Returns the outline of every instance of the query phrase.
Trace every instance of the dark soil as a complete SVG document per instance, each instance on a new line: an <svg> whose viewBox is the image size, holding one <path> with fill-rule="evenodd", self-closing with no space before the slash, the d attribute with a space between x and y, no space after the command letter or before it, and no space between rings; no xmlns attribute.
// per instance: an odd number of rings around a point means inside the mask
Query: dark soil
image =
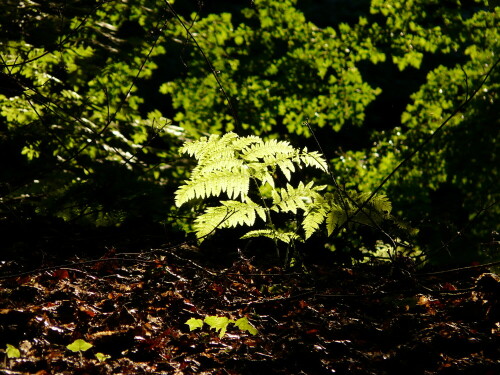
<svg viewBox="0 0 500 375"><path fill-rule="evenodd" d="M7 260L1 265L0 318L0 350L9 344L20 350L20 358L9 358L3 353L0 372L7 374L372 374L462 374L487 375L500 374L500 279L483 268L472 268L443 273L427 274L415 270L411 262L404 258L392 263L362 264L351 267L329 266L309 266L306 272L290 272L278 267L260 267L255 260L237 256L230 267L213 266L197 249L186 246L132 254L118 254L112 251L98 261L74 259L72 265L42 269L22 275L9 276L19 271L19 264ZM207 326L191 331L185 321L213 315L235 319L245 317L259 332L254 335L230 325L224 337ZM77 339L82 339L93 345L89 350L74 353L66 347ZM95 357L98 352L110 357L101 362Z"/></svg>

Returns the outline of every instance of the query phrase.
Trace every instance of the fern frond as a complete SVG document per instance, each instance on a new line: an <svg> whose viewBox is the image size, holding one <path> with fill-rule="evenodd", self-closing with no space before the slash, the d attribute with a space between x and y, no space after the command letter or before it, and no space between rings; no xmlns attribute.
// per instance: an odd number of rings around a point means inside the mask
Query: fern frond
<svg viewBox="0 0 500 375"><path fill-rule="evenodd" d="M241 200L245 199L249 190L250 176L247 170L241 168L239 173L235 173L235 170L231 171L215 171L212 173L189 179L185 184L179 187L175 194L175 202L177 207L195 198L206 198L212 196L220 196L221 192L225 192L230 199L234 199L240 196Z"/></svg>
<svg viewBox="0 0 500 375"><path fill-rule="evenodd" d="M244 137L240 137L233 139L232 143L231 144L233 149L240 151L242 151L248 148L253 144L263 144L264 142L260 137L256 136L248 136Z"/></svg>
<svg viewBox="0 0 500 375"><path fill-rule="evenodd" d="M186 153L191 156L193 156L202 163L216 155L220 157L222 152L226 151L228 155L234 155L234 150L229 146L233 140L238 138L237 134L230 132L221 137L218 135L212 135L209 137L203 137L196 141L187 143L179 149L181 153Z"/></svg>
<svg viewBox="0 0 500 375"><path fill-rule="evenodd" d="M200 198L202 199L226 193L231 200L239 197L243 201L248 194L250 178L254 178L264 185L268 183L272 188L276 187L272 174L278 167L289 182L292 174L302 164L319 168L324 168L325 161L318 153L305 150L301 152L294 148L286 141L269 140L265 141L256 136L241 137L231 132L222 136L212 135L184 145L180 150L198 159L198 165L194 168L190 179L176 191L175 196L176 205L179 206L193 199Z"/></svg>
<svg viewBox="0 0 500 375"><path fill-rule="evenodd" d="M229 219L233 212L222 205L217 207L210 207L206 209L204 213L195 219L194 226L194 230L198 239L202 240L206 237L214 232L218 228L226 227L225 222Z"/></svg>
<svg viewBox="0 0 500 375"><path fill-rule="evenodd" d="M293 232L280 232L275 230L269 229L265 229L261 230L254 230L247 233L240 238L243 239L253 238L260 237L266 237L274 240L278 240L288 244L296 240L302 242L304 241L300 236Z"/></svg>
<svg viewBox="0 0 500 375"><path fill-rule="evenodd" d="M278 141L274 139L265 142L252 144L252 145L242 150L242 156L245 160L250 161L259 161L259 159L263 159L271 155L293 155L297 150L286 141Z"/></svg>
<svg viewBox="0 0 500 375"><path fill-rule="evenodd" d="M282 161L277 161L276 163L282 172L285 176L288 182L289 181L291 180L291 174L295 171L295 167L291 160L287 158L288 159L280 160Z"/></svg>
<svg viewBox="0 0 500 375"><path fill-rule="evenodd" d="M279 167L282 172L285 176L288 182L290 181L292 172L295 172L295 167L293 162L296 158L296 154L272 154L264 157L262 161L259 164L259 168L269 171L275 172L276 168ZM300 167L300 164L296 164Z"/></svg>
<svg viewBox="0 0 500 375"><path fill-rule="evenodd" d="M252 201L248 198L247 202L231 201L222 201L221 204L225 207L229 209L234 211L234 214L228 222L228 227L234 227L238 225L246 225L250 226L254 224L257 216L258 216L264 221L266 221L266 210L262 207Z"/></svg>
<svg viewBox="0 0 500 375"><path fill-rule="evenodd" d="M330 209L326 217L327 232L329 237L333 233L335 229L339 227L345 223L347 219L346 212L339 206L335 204L331 204Z"/></svg>
<svg viewBox="0 0 500 375"><path fill-rule="evenodd" d="M202 239L216 229L240 226L253 226L259 216L265 223L270 210L280 213L291 213L296 214L301 211L302 218L301 227L304 232L304 238L308 240L324 223L330 236L348 220L358 224L377 225L385 219L390 218L391 204L385 195L376 195L369 202L365 202L371 193L355 193L345 199L338 194L320 193L326 186L315 186L312 181L306 184L301 182L294 188L290 183L293 173L303 167L313 167L328 173L328 164L321 154L314 151L310 152L305 148L301 150L295 148L286 141L271 140L265 141L256 136L239 137L236 133L228 133L221 136L215 134L187 144L181 148L181 152L194 156L199 162L192 171L191 176L175 193L175 202L178 207L192 200L226 195L230 200L220 201L216 207L209 207L195 220L194 229L198 238ZM249 231L243 238L263 236L289 243L300 238L295 232L279 232L273 229ZM262 185L256 189L263 201L271 195L272 200L270 207L257 205L249 197L251 180ZM279 170L287 180L286 186L282 188L276 187L276 174Z"/></svg>
<svg viewBox="0 0 500 375"><path fill-rule="evenodd" d="M317 168L323 171L324 172L328 172L328 165L326 159L324 159L320 153L315 151L309 152L308 152L306 147L305 147L302 152L299 156L300 161L306 166L309 167L309 166Z"/></svg>
<svg viewBox="0 0 500 375"><path fill-rule="evenodd" d="M374 196L369 202L365 203L371 194L369 191L356 195L354 199L358 207L352 207L351 212L352 215L359 210L357 208L365 204L361 211L356 214L352 219L355 222L368 225L379 224L385 219L390 218L390 213L392 209L392 205L386 196L382 194Z"/></svg>
<svg viewBox="0 0 500 375"><path fill-rule="evenodd" d="M328 207L327 202L321 201L309 206L307 211L302 222L302 228L304 229L306 241L314 233L318 230L325 220L328 211Z"/></svg>
<svg viewBox="0 0 500 375"><path fill-rule="evenodd" d="M388 217L390 214L392 210L392 205L387 196L382 194L379 194L374 196L369 203L373 208L383 216L384 216ZM368 193L366 198L366 200L369 196Z"/></svg>
<svg viewBox="0 0 500 375"><path fill-rule="evenodd" d="M253 176L256 180L260 181L262 186L263 186L267 183L273 188L275 188L275 183L274 179L267 169L267 168L262 169L260 166L255 167L252 165L257 163L253 163L248 166L249 167Z"/></svg>
<svg viewBox="0 0 500 375"><path fill-rule="evenodd" d="M254 225L257 216L266 222L266 213L265 209L248 199L247 202L232 201L221 201L221 206L209 207L195 220L194 229L198 238L202 240L218 228L229 228L243 225L250 226Z"/></svg>
<svg viewBox="0 0 500 375"><path fill-rule="evenodd" d="M225 158L221 156L220 158L212 160L204 164L200 164L192 170L191 177L192 179L196 179L199 176L205 176L210 174L215 171L237 171L242 169L240 168L247 168L244 163L241 159L231 158Z"/></svg>
<svg viewBox="0 0 500 375"><path fill-rule="evenodd" d="M312 186L315 184L311 181L305 186L301 181L296 189L289 184L283 189L273 191L273 205L271 209L277 212L291 212L295 214L297 213L297 209L307 210L307 206L320 197L318 191L322 190L326 186Z"/></svg>

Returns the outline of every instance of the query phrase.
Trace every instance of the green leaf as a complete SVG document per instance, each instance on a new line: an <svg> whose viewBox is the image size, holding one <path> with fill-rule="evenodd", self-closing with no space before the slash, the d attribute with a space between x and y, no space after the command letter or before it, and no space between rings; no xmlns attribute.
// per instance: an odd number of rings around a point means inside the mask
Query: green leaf
<svg viewBox="0 0 500 375"><path fill-rule="evenodd" d="M6 353L8 358L19 358L20 356L20 351L15 347L13 345L7 344L6 347Z"/></svg>
<svg viewBox="0 0 500 375"><path fill-rule="evenodd" d="M93 345L81 339L77 339L71 344L67 345L67 349L68 349L74 352L85 351L91 348Z"/></svg>
<svg viewBox="0 0 500 375"><path fill-rule="evenodd" d="M213 329L217 332L219 332L219 336L221 339L224 335L227 329L228 324L232 321L226 317L211 316L207 316L204 320L205 324L206 323Z"/></svg>
<svg viewBox="0 0 500 375"><path fill-rule="evenodd" d="M257 329L251 325L247 318L245 317L239 319L235 322L235 326L237 326L240 330L244 331L248 331L250 334L255 335L258 333Z"/></svg>
<svg viewBox="0 0 500 375"><path fill-rule="evenodd" d="M196 329L201 328L202 328L203 324L203 320L202 319L190 318L185 324L189 326L191 332L192 331Z"/></svg>
<svg viewBox="0 0 500 375"><path fill-rule="evenodd" d="M111 358L111 356L106 354L100 353L101 352L97 353L96 352L95 356L98 360L99 362L103 362L110 358Z"/></svg>

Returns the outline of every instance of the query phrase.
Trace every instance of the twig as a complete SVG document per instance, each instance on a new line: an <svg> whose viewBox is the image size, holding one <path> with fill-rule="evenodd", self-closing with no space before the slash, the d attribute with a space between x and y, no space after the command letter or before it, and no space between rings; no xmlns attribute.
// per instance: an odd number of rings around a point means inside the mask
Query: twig
<svg viewBox="0 0 500 375"><path fill-rule="evenodd" d="M101 262L114 261L123 261L140 263L153 264L157 264L157 262L153 261L138 259L134 259L118 257L110 257L112 258L107 258L88 260L86 261L76 262L60 265L45 267L40 268L28 271L15 274L7 275L0 276L0 280L2 280L19 277L31 275L38 273L42 273L48 271L55 271L61 269L69 269L74 270L73 267L97 263Z"/></svg>
<svg viewBox="0 0 500 375"><path fill-rule="evenodd" d="M211 271L201 266L195 262L189 259L184 258L172 252L168 249L152 249L152 251L163 252L165 252L178 259L179 260L184 261L205 272L213 276L218 276L218 274Z"/></svg>
<svg viewBox="0 0 500 375"><path fill-rule="evenodd" d="M229 96L223 86L218 76L218 74L210 60L207 56L204 51L198 43L196 39L189 29L188 29L183 21L178 14L174 9L168 0L163 0L171 12L185 30L187 35L192 39L196 47L199 51L205 61L216 81L220 90L223 94L228 103L228 106L231 112L231 114L235 122L236 128L240 131L241 126L235 109Z"/></svg>
<svg viewBox="0 0 500 375"><path fill-rule="evenodd" d="M500 264L500 261L496 261L494 262L486 263L478 265L462 267L446 270L432 272L424 273L417 274L417 276L430 276L443 274L457 272L468 270L483 268L494 266Z"/></svg>
<svg viewBox="0 0 500 375"><path fill-rule="evenodd" d="M452 243L474 224L474 222L480 218L484 213L493 207L500 202L500 200L497 200L475 212L473 217L445 243L440 247L436 249L429 250L426 254L426 258L432 257L433 255L438 253L449 246ZM425 262L423 259L421 263Z"/></svg>

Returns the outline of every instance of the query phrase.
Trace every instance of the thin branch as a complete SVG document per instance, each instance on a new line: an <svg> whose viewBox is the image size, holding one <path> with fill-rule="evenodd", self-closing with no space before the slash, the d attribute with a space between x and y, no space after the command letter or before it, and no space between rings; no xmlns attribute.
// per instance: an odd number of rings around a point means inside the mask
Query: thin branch
<svg viewBox="0 0 500 375"><path fill-rule="evenodd" d="M174 9L168 0L163 0L171 12L174 16L179 22L186 32L186 33L192 40L205 61L216 81L220 90L223 94L228 103L228 105L235 123L235 127L239 130L241 130L241 126L235 109L229 96L223 86L218 76L218 74L210 60L205 53L190 30L186 27L185 23Z"/></svg>
<svg viewBox="0 0 500 375"><path fill-rule="evenodd" d="M431 276L444 274L464 271L490 267L495 266L500 264L500 261L493 261L495 262L486 263L478 265L462 267L439 271L423 273L417 274L417 276Z"/></svg>
<svg viewBox="0 0 500 375"><path fill-rule="evenodd" d="M39 268L28 271L15 274L6 275L0 276L0 280L21 277L51 271L55 271L61 269L71 269L76 266L80 266L93 264L101 262L116 261L122 261L139 263L154 264L159 264L155 261L145 260L139 259L135 259L120 257L112 257L110 258L105 258L69 263L65 264Z"/></svg>
<svg viewBox="0 0 500 375"><path fill-rule="evenodd" d="M477 220L486 212L493 207L499 203L500 201L495 201L482 208L473 214L475 215L454 235L445 243L440 247L436 249L430 251L426 253L426 258L428 258L448 247L452 243L456 240Z"/></svg>

